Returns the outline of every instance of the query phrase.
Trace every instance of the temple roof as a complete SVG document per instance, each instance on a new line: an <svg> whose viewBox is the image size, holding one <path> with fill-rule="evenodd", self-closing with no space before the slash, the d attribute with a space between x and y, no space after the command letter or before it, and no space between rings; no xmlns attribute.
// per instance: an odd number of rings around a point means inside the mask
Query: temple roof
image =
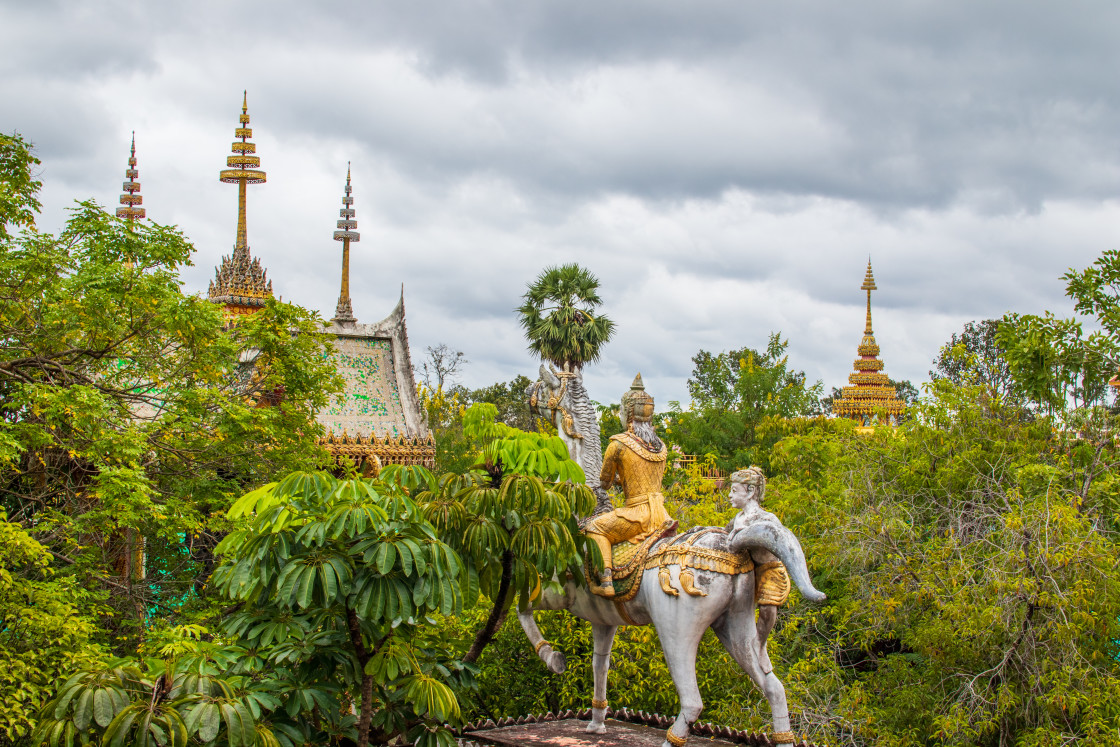
<svg viewBox="0 0 1120 747"><path fill-rule="evenodd" d="M333 323L324 330L334 337L334 358L345 384L341 402L336 402L319 412L317 419L325 427L329 439L343 436L361 438L428 439L429 434L418 400L410 357L405 320L403 285L400 300L391 314L376 324Z"/></svg>
<svg viewBox="0 0 1120 747"><path fill-rule="evenodd" d="M843 387L840 398L833 403L833 414L857 420L868 425L874 424L880 415L886 416L888 421L894 423L905 408L889 378L883 371L884 363L878 358L880 348L875 339L872 324L870 297L872 291L877 289L869 260L862 288L867 294L865 329L861 342L857 349L858 356L853 365L855 372L849 375L849 386Z"/></svg>

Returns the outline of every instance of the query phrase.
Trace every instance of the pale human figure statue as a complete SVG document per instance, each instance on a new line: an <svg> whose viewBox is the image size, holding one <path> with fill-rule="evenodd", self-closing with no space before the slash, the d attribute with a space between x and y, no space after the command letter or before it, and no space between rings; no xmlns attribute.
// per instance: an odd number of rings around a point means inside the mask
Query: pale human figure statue
<svg viewBox="0 0 1120 747"><path fill-rule="evenodd" d="M667 448L657 435L652 424L655 400L645 390L639 373L630 388L622 397L620 415L625 431L612 437L604 455L599 485L605 490L616 484L621 485L625 498L623 506L591 518L583 526L584 533L595 542L601 553L604 565L598 584L593 583L589 586L595 594L606 597L615 596L611 546L624 542L641 542L655 532L670 534L677 524L667 515L661 490L662 480L666 467Z"/></svg>
<svg viewBox="0 0 1120 747"><path fill-rule="evenodd" d="M764 671L770 671L772 667L766 649L767 638L777 620L777 608L786 602L790 589L790 580L785 567L776 555L761 547L753 546L748 550L755 565L755 600L758 607L757 627L759 651ZM729 497L732 506L741 510L727 527L731 544L735 546L735 534L762 520L778 522L777 517L762 508L766 480L761 468L753 466L747 469L736 471L730 477L732 485Z"/></svg>

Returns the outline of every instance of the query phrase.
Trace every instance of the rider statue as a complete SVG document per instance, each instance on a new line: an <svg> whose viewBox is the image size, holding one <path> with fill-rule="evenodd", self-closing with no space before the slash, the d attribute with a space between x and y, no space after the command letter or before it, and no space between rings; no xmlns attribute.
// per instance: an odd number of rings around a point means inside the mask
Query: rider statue
<svg viewBox="0 0 1120 747"><path fill-rule="evenodd" d="M755 601L758 606L757 630L763 670L768 673L772 668L766 652L767 638L777 619L777 608L786 602L791 586L785 566L773 553L758 547L749 550L755 565ZM729 497L731 505L741 510L728 526L729 540L733 545L736 532L746 529L761 519L777 519L762 508L766 479L760 467L754 466L747 469L736 471L730 477L732 485Z"/></svg>
<svg viewBox="0 0 1120 747"><path fill-rule="evenodd" d="M668 533L676 526L665 510L661 486L666 466L667 448L657 435L652 424L654 400L645 390L639 373L628 391L622 396L620 416L625 432L612 436L603 458L600 485L605 490L618 483L626 498L623 506L591 518L583 526L584 533L597 544L602 556L603 568L599 584L591 583L590 588L596 595L614 597L612 546L624 542L640 543L655 532Z"/></svg>

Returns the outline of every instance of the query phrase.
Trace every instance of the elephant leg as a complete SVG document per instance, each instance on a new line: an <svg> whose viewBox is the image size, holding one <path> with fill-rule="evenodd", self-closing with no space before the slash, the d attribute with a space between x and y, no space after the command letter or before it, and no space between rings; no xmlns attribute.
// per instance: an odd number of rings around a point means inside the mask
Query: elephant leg
<svg viewBox="0 0 1120 747"><path fill-rule="evenodd" d="M759 645L754 617L753 604L749 609L729 611L726 616L711 627L728 652L762 691L771 709L774 736L789 735L789 739L773 740L776 745L793 744L785 688L772 671L764 671L759 655L762 650Z"/></svg>
<svg viewBox="0 0 1120 747"><path fill-rule="evenodd" d="M699 692L696 674L696 658L698 646L704 631L703 624L696 624L696 620L685 618L673 620L671 624L657 625L658 633L668 668L678 694L681 710L668 731L661 747L672 747L671 738L680 746L688 736L691 726L697 719L703 708L703 702Z"/></svg>
<svg viewBox="0 0 1120 747"><path fill-rule="evenodd" d="M777 620L777 607L773 605L759 605L757 625L759 661L764 672L771 672L773 667L768 655L767 644L768 637Z"/></svg>
<svg viewBox="0 0 1120 747"><path fill-rule="evenodd" d="M531 611L518 612L518 619L529 641L533 645L538 656L553 673L560 674L566 670L566 658L560 651L556 651L544 638L537 625Z"/></svg>
<svg viewBox="0 0 1120 747"><path fill-rule="evenodd" d="M586 728L587 732L601 734L605 732L605 720L607 713L607 682L610 664L610 654L617 629L617 626L598 624L593 624L594 643L593 670L594 679L592 709L592 719Z"/></svg>

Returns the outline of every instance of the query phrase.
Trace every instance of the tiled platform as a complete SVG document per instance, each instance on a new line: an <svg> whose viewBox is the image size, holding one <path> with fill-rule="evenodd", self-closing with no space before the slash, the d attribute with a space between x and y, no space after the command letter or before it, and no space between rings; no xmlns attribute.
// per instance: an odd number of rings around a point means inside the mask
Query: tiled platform
<svg viewBox="0 0 1120 747"><path fill-rule="evenodd" d="M605 734L591 734L584 731L589 721L572 718L512 725L463 732L462 739L496 747L660 747L664 740L665 729L608 719L606 723L607 730ZM736 743L692 735L688 743L694 747L739 747Z"/></svg>

